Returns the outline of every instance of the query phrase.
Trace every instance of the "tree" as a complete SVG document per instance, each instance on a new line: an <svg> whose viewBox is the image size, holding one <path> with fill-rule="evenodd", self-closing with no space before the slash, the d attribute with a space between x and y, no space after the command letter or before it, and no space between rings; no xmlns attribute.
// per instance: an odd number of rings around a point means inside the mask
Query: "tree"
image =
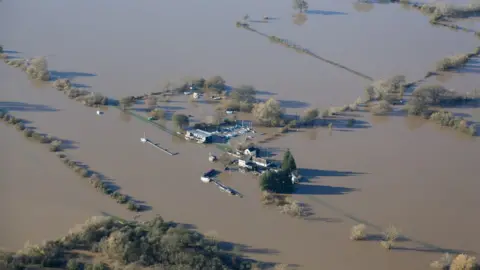
<svg viewBox="0 0 480 270"><path fill-rule="evenodd" d="M188 116L187 116L183 114L174 114L172 118L172 119L174 123L179 129L183 129L187 126L189 125L189 120Z"/></svg>
<svg viewBox="0 0 480 270"><path fill-rule="evenodd" d="M147 97L146 96L145 103L150 111L154 109L156 107L158 100L156 96L150 95Z"/></svg>
<svg viewBox="0 0 480 270"><path fill-rule="evenodd" d="M280 106L279 102L272 98L271 98L264 103L255 104L253 110L253 114L257 121L262 124L268 126L278 126L281 122L284 112Z"/></svg>
<svg viewBox="0 0 480 270"><path fill-rule="evenodd" d="M205 81L204 86L205 84L205 88L210 89L214 89L218 92L221 92L225 90L225 85L226 81L220 76L215 76Z"/></svg>
<svg viewBox="0 0 480 270"><path fill-rule="evenodd" d="M424 98L420 96L416 97L414 95L409 101L406 106L407 111L409 115L420 115L424 113L424 112L428 110L428 106L427 103Z"/></svg>
<svg viewBox="0 0 480 270"><path fill-rule="evenodd" d="M381 115L386 114L392 111L393 109L391 105L388 101L384 100L381 100L372 106L370 110L375 115Z"/></svg>
<svg viewBox="0 0 480 270"><path fill-rule="evenodd" d="M262 191L266 191L280 193L292 193L294 190L294 185L291 180L289 173L282 170L278 172L270 171L265 172L261 177L260 182L260 187Z"/></svg>
<svg viewBox="0 0 480 270"><path fill-rule="evenodd" d="M255 100L256 91L254 87L253 86L245 85L241 85L240 87L233 89L230 95L231 99L238 102L255 103L256 99Z"/></svg>
<svg viewBox="0 0 480 270"><path fill-rule="evenodd" d="M289 174L297 169L296 163L294 158L289 149L284 154L284 155L281 168L283 168L281 169Z"/></svg>
<svg viewBox="0 0 480 270"><path fill-rule="evenodd" d="M319 113L318 109L314 108L313 108L306 110L303 116L302 117L302 121L307 124L312 122L313 121L318 117Z"/></svg>
<svg viewBox="0 0 480 270"><path fill-rule="evenodd" d="M427 104L432 105L438 105L446 101L453 100L455 97L455 92L451 91L440 85L425 85L420 87L413 92L413 96L418 97L422 97Z"/></svg>
<svg viewBox="0 0 480 270"><path fill-rule="evenodd" d="M164 119L165 117L165 111L159 108L154 108L156 109L151 110L149 113L150 116L155 118L158 119Z"/></svg>
<svg viewBox="0 0 480 270"><path fill-rule="evenodd" d="M135 102L135 98L132 96L127 96L129 97L125 97L121 99L120 99L119 103L120 103L122 110L125 110L131 107Z"/></svg>
<svg viewBox="0 0 480 270"><path fill-rule="evenodd" d="M301 13L307 10L308 8L308 3L304 0L293 0L293 7L295 10L299 10Z"/></svg>

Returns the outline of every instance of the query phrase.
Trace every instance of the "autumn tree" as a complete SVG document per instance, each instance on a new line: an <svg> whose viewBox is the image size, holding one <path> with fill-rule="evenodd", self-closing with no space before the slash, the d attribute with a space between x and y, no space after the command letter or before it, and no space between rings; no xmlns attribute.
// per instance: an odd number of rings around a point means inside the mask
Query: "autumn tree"
<svg viewBox="0 0 480 270"><path fill-rule="evenodd" d="M279 102L272 98L271 98L264 103L259 103L255 104L252 112L257 121L261 124L267 126L277 126L281 124L284 113L284 111L281 107Z"/></svg>

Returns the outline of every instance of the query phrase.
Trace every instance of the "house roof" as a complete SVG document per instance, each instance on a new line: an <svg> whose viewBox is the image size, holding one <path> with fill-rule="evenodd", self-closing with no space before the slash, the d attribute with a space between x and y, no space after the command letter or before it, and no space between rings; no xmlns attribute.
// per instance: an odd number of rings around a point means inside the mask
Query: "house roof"
<svg viewBox="0 0 480 270"><path fill-rule="evenodd" d="M212 136L212 134L206 131L198 129L194 129L196 130L191 130L187 131L190 132L190 133L197 137L208 137Z"/></svg>
<svg viewBox="0 0 480 270"><path fill-rule="evenodd" d="M266 159L262 158L259 158L253 157L253 161L261 163L263 163L267 164L268 163Z"/></svg>

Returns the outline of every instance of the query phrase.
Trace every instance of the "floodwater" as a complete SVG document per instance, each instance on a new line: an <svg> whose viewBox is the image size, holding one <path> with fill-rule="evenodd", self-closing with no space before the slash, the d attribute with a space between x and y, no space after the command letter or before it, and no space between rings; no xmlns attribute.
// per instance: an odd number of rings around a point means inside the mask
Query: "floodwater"
<svg viewBox="0 0 480 270"><path fill-rule="evenodd" d="M215 148L179 141L154 127L111 108L101 116L50 87L32 83L18 70L0 63L0 107L28 120L41 131L73 141L77 148L66 150L69 155L114 180L123 192L153 208L141 216L146 219L157 214L176 221L195 225L202 232L216 231L221 239L252 246L245 254L261 260L291 264L303 269L426 269L430 261L439 258L443 252L480 254L476 230L480 224L476 207L480 202L476 191L480 187L476 168L480 147L478 140L422 120L400 116L372 117L363 113L355 113L358 122L353 129L335 125L332 134L322 128L290 134L268 144L269 152L279 155L288 147L294 154L301 172L310 181L300 185L295 198L310 205L315 215L308 221L291 218L261 205L257 179L237 173L222 173L221 180L243 194L244 198L230 197L213 186L200 183L200 175L215 165L208 162L208 152L216 152ZM282 101L288 112L299 112L310 106L326 107L350 103L363 94L363 88L370 82L334 65L269 42L264 36L235 27L235 22L248 12L253 20L266 15L280 18L269 23L252 23L252 27L261 33L289 39L322 57L377 79L402 74L413 80L420 78L440 59L449 54L472 51L478 42L472 35L429 26L427 17L396 5L378 5L368 13L356 11L352 3L334 1L310 2L311 10L332 11L311 13L303 25L292 23L291 3L270 1L211 2L106 1L102 2L20 1L4 0L0 5L0 31L5 49L18 51L20 56L49 55L49 68L55 76L67 77L109 96L118 97L145 93L161 88L169 80L174 81L186 76L204 76L221 75L232 85L251 84L264 92L262 98L274 97ZM1 125L1 215L9 220L1 225L0 246L13 249L22 247L25 241L37 242L60 235L90 215L111 214L129 218L133 215L110 199L97 193L90 185L69 170L41 145L32 145L12 128ZM366 223L374 235L390 224L397 226L411 241L400 242L397 249L387 252L375 241L353 243L348 239L350 227L357 223ZM144 132L153 141L179 154L171 157L139 141ZM194 104L181 100L168 104L172 110L194 114ZM456 90L474 86L477 77L468 75L455 83ZM479 115L473 107L471 115Z"/></svg>

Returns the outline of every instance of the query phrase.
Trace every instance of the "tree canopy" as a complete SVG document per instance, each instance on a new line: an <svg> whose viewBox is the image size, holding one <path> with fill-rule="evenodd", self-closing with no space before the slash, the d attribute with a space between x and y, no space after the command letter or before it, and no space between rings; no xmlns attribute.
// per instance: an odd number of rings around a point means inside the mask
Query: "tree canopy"
<svg viewBox="0 0 480 270"><path fill-rule="evenodd" d="M306 124L310 123L316 119L318 117L319 113L318 109L314 108L313 108L306 110L303 116L302 117L302 121Z"/></svg>
<svg viewBox="0 0 480 270"><path fill-rule="evenodd" d="M211 78L210 78L204 82L205 87L209 89L213 89L219 92L221 92L225 90L225 86L226 81L220 76L215 76Z"/></svg>
<svg viewBox="0 0 480 270"><path fill-rule="evenodd" d="M187 126L189 125L189 120L188 116L187 116L183 114L177 114L173 115L172 119L174 123L178 128L183 129Z"/></svg>
<svg viewBox="0 0 480 270"><path fill-rule="evenodd" d="M293 0L293 9L298 10L301 12L303 12L307 10L308 8L308 3L304 0Z"/></svg>
<svg viewBox="0 0 480 270"><path fill-rule="evenodd" d="M245 85L241 85L241 86L234 89L232 91L230 96L232 100L239 102L254 103L255 103L256 99L255 100L256 91L254 87L253 86Z"/></svg>
<svg viewBox="0 0 480 270"><path fill-rule="evenodd" d="M284 154L284 155L282 163L282 170L288 172L289 174L296 170L297 168L295 160L293 156L290 151L291 150L287 150Z"/></svg>
<svg viewBox="0 0 480 270"><path fill-rule="evenodd" d="M272 98L271 98L264 103L256 103L253 109L253 114L257 121L261 124L267 126L278 126L281 122L284 112L281 107L279 102Z"/></svg>
<svg viewBox="0 0 480 270"><path fill-rule="evenodd" d="M260 186L262 191L266 191L278 193L292 193L294 190L294 185L291 180L290 174L282 169L281 171L277 172L272 171L268 171L262 174L260 181Z"/></svg>

